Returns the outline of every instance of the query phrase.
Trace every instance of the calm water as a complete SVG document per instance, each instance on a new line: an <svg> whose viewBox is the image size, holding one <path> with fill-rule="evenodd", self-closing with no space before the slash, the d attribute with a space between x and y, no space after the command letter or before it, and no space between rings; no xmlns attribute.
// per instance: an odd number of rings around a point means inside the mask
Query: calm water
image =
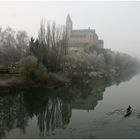
<svg viewBox="0 0 140 140"><path fill-rule="evenodd" d="M134 76L129 74L125 74L118 77L104 80L96 81L89 81L86 85L81 83L81 84L71 86L71 87L60 88L56 90L42 91L30 91L26 92L4 94L0 93L0 138L82 138L140 138L140 83L140 74ZM129 117L125 118L123 117L124 111L130 103L133 108L133 112Z"/></svg>

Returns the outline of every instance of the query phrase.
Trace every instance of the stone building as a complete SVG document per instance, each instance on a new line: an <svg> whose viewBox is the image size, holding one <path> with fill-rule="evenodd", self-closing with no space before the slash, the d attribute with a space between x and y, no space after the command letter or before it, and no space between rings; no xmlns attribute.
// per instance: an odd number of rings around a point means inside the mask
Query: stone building
<svg viewBox="0 0 140 140"><path fill-rule="evenodd" d="M80 48L82 47L95 45L102 48L103 46L103 40L99 40L98 37L98 36L95 31L95 29L89 29L91 28L85 29L73 29L73 24L69 14L68 13L66 20L66 29L69 41L70 48L71 47L77 47L75 48L80 47Z"/></svg>

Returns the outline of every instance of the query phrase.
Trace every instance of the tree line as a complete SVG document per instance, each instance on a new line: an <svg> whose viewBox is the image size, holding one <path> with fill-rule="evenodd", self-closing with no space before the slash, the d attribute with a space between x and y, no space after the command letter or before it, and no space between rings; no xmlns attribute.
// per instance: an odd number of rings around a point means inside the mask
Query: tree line
<svg viewBox="0 0 140 140"><path fill-rule="evenodd" d="M83 51L79 50L80 51L71 51L69 46L67 34L65 26L57 26L54 21L53 23L47 22L42 18L40 25L40 27L37 38L31 37L29 40L29 37L25 31L17 31L17 32L13 30L9 27L4 30L0 29L0 67L11 67L17 64L20 72L26 77L34 80L37 77L44 77L47 72L56 73L62 73L68 75L81 74L82 76L93 71L100 72L108 71L112 71L124 70L135 67L139 65L139 60L136 59L127 54L111 51L113 50L102 48L98 48L100 47L94 45L85 47L84 46Z"/></svg>

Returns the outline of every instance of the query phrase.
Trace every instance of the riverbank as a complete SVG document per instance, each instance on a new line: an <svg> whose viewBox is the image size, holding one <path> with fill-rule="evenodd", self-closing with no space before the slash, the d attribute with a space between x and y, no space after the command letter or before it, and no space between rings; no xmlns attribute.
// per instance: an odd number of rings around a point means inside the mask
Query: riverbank
<svg viewBox="0 0 140 140"><path fill-rule="evenodd" d="M3 92L9 92L23 90L33 89L34 87L34 89L39 88L45 88L43 89L52 88L56 88L60 86L64 86L69 84L70 83L70 79L67 78L60 74L50 73L41 81L37 81L29 80L24 79L21 75L17 74L18 75L12 75L8 74L0 75L0 91Z"/></svg>
<svg viewBox="0 0 140 140"><path fill-rule="evenodd" d="M42 79L38 80L31 80L23 78L20 74L6 74L0 75L0 91L3 92L11 92L28 90L33 89L40 89L38 88L45 89L52 89L57 88L63 86L69 86L73 84L82 83L87 84L91 81L97 81L101 80L112 81L112 79L113 79L124 76L130 74L130 73L135 75L136 74L138 73L138 70L130 69L132 70L122 71L116 71L112 69L113 70L108 71L96 72L85 73L85 75L79 75L77 74L68 76L61 73L47 73L47 76Z"/></svg>

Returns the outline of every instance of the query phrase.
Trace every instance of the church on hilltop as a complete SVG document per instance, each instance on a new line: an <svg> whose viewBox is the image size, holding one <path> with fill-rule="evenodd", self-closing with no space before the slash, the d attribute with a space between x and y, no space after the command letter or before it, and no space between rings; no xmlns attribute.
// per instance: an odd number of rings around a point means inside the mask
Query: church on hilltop
<svg viewBox="0 0 140 140"><path fill-rule="evenodd" d="M68 13L66 20L66 30L69 42L70 47L78 48L78 47L82 48L86 46L90 46L95 45L99 47L103 48L103 40L99 40L98 37L98 36L95 31L95 29L89 29L91 28L85 29L73 29L73 24L69 14Z"/></svg>

